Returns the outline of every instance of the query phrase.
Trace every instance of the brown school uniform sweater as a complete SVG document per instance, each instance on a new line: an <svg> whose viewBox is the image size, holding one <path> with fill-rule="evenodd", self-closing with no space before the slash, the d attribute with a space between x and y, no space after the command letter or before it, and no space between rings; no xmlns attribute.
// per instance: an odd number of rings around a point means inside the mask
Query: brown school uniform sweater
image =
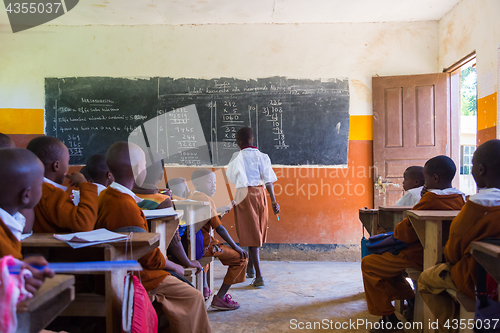
<svg viewBox="0 0 500 333"><path fill-rule="evenodd" d="M214 230L222 224L216 211L215 203L209 196L204 193L200 192L194 192L188 199L199 201L209 202L211 209L211 218L201 229L204 239L203 250L204 248L204 253L207 251L209 246L222 244L222 243L210 235L210 230L211 226Z"/></svg>
<svg viewBox="0 0 500 333"><path fill-rule="evenodd" d="M137 205L134 199L129 195L112 188L108 188L102 191L99 197L99 211L96 225L96 229L101 228L105 228L112 231L122 227L133 226L140 227L149 232L147 221L142 211ZM138 260L144 269L140 273L142 283L147 291L154 289L160 284L169 273L163 270L165 268L166 260L158 247Z"/></svg>
<svg viewBox="0 0 500 333"><path fill-rule="evenodd" d="M394 231L394 236L398 239L410 245L402 251L407 257L414 267L415 269L422 270L423 268L423 248L415 231L408 217L404 219L404 220L397 224ZM439 195L431 192L427 192L422 197L418 204L416 204L411 210L460 210L464 204L463 198L461 194Z"/></svg>
<svg viewBox="0 0 500 333"><path fill-rule="evenodd" d="M475 299L476 271L476 262L470 252L470 243L486 237L493 237L500 238L500 206L486 207L468 200L464 207L453 221L450 227L450 235L444 251L446 261L452 263L451 274L452 278L459 291L472 299Z"/></svg>
<svg viewBox="0 0 500 333"><path fill-rule="evenodd" d="M42 196L39 202L34 209L35 213L35 219L33 229L33 233L65 233L89 231L93 230L97 219L97 185L90 183L79 183L80 199L78 206L74 205L69 193L48 183L43 183L42 188Z"/></svg>
<svg viewBox="0 0 500 333"><path fill-rule="evenodd" d="M23 259L21 252L21 242L14 236L10 230L4 223L0 218L0 258L7 255L11 255L15 258L21 260Z"/></svg>

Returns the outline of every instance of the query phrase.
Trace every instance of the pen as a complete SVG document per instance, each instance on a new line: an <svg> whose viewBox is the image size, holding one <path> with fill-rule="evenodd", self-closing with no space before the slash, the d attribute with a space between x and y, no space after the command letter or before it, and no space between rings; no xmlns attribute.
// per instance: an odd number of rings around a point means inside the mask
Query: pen
<svg viewBox="0 0 500 333"><path fill-rule="evenodd" d="M279 214L276 214L277 218L278 222L279 220Z"/></svg>

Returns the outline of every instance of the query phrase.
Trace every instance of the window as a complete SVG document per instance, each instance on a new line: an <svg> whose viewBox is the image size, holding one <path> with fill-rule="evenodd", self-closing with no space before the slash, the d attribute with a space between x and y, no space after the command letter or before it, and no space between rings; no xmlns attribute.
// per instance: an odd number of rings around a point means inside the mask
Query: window
<svg viewBox="0 0 500 333"><path fill-rule="evenodd" d="M472 158L476 148L475 146L461 146L460 170L460 174L465 175L470 175L472 170Z"/></svg>

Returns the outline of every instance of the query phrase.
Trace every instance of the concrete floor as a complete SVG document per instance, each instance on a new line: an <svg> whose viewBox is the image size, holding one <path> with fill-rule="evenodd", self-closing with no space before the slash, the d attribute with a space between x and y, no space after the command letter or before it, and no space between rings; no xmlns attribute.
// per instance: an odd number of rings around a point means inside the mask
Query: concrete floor
<svg viewBox="0 0 500 333"><path fill-rule="evenodd" d="M364 324L356 329L352 326L348 327L349 321L354 322L361 320L373 322L378 321L379 317L370 315L367 310L359 262L321 262L262 261L262 269L266 285L264 289L257 289L249 285L252 279L248 279L243 283L232 286L229 292L235 301L240 302L240 309L233 311L220 311L209 309L209 317L213 333L288 332L300 331L313 332L324 332L328 331L345 332L367 332ZM215 284L217 288L221 285L226 269L217 259L215 265ZM315 321L321 323L307 329L308 321L313 326ZM319 324L325 324L323 329Z"/></svg>

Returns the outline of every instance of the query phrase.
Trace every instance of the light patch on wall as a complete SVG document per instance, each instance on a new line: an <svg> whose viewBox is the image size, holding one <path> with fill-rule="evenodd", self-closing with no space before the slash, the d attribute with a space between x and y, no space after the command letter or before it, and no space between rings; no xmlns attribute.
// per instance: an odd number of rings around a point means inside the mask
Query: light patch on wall
<svg viewBox="0 0 500 333"><path fill-rule="evenodd" d="M495 85L496 87L495 78L495 73L492 69L486 73L481 75L478 75L478 99L486 97L493 94L496 90Z"/></svg>
<svg viewBox="0 0 500 333"><path fill-rule="evenodd" d="M22 109L0 108L0 132L6 134L44 134L44 109Z"/></svg>
<svg viewBox="0 0 500 333"><path fill-rule="evenodd" d="M352 79L351 82L352 86L354 89L354 91L359 99L362 100L366 101L367 103L371 103L372 101L372 91L364 84L361 81Z"/></svg>

